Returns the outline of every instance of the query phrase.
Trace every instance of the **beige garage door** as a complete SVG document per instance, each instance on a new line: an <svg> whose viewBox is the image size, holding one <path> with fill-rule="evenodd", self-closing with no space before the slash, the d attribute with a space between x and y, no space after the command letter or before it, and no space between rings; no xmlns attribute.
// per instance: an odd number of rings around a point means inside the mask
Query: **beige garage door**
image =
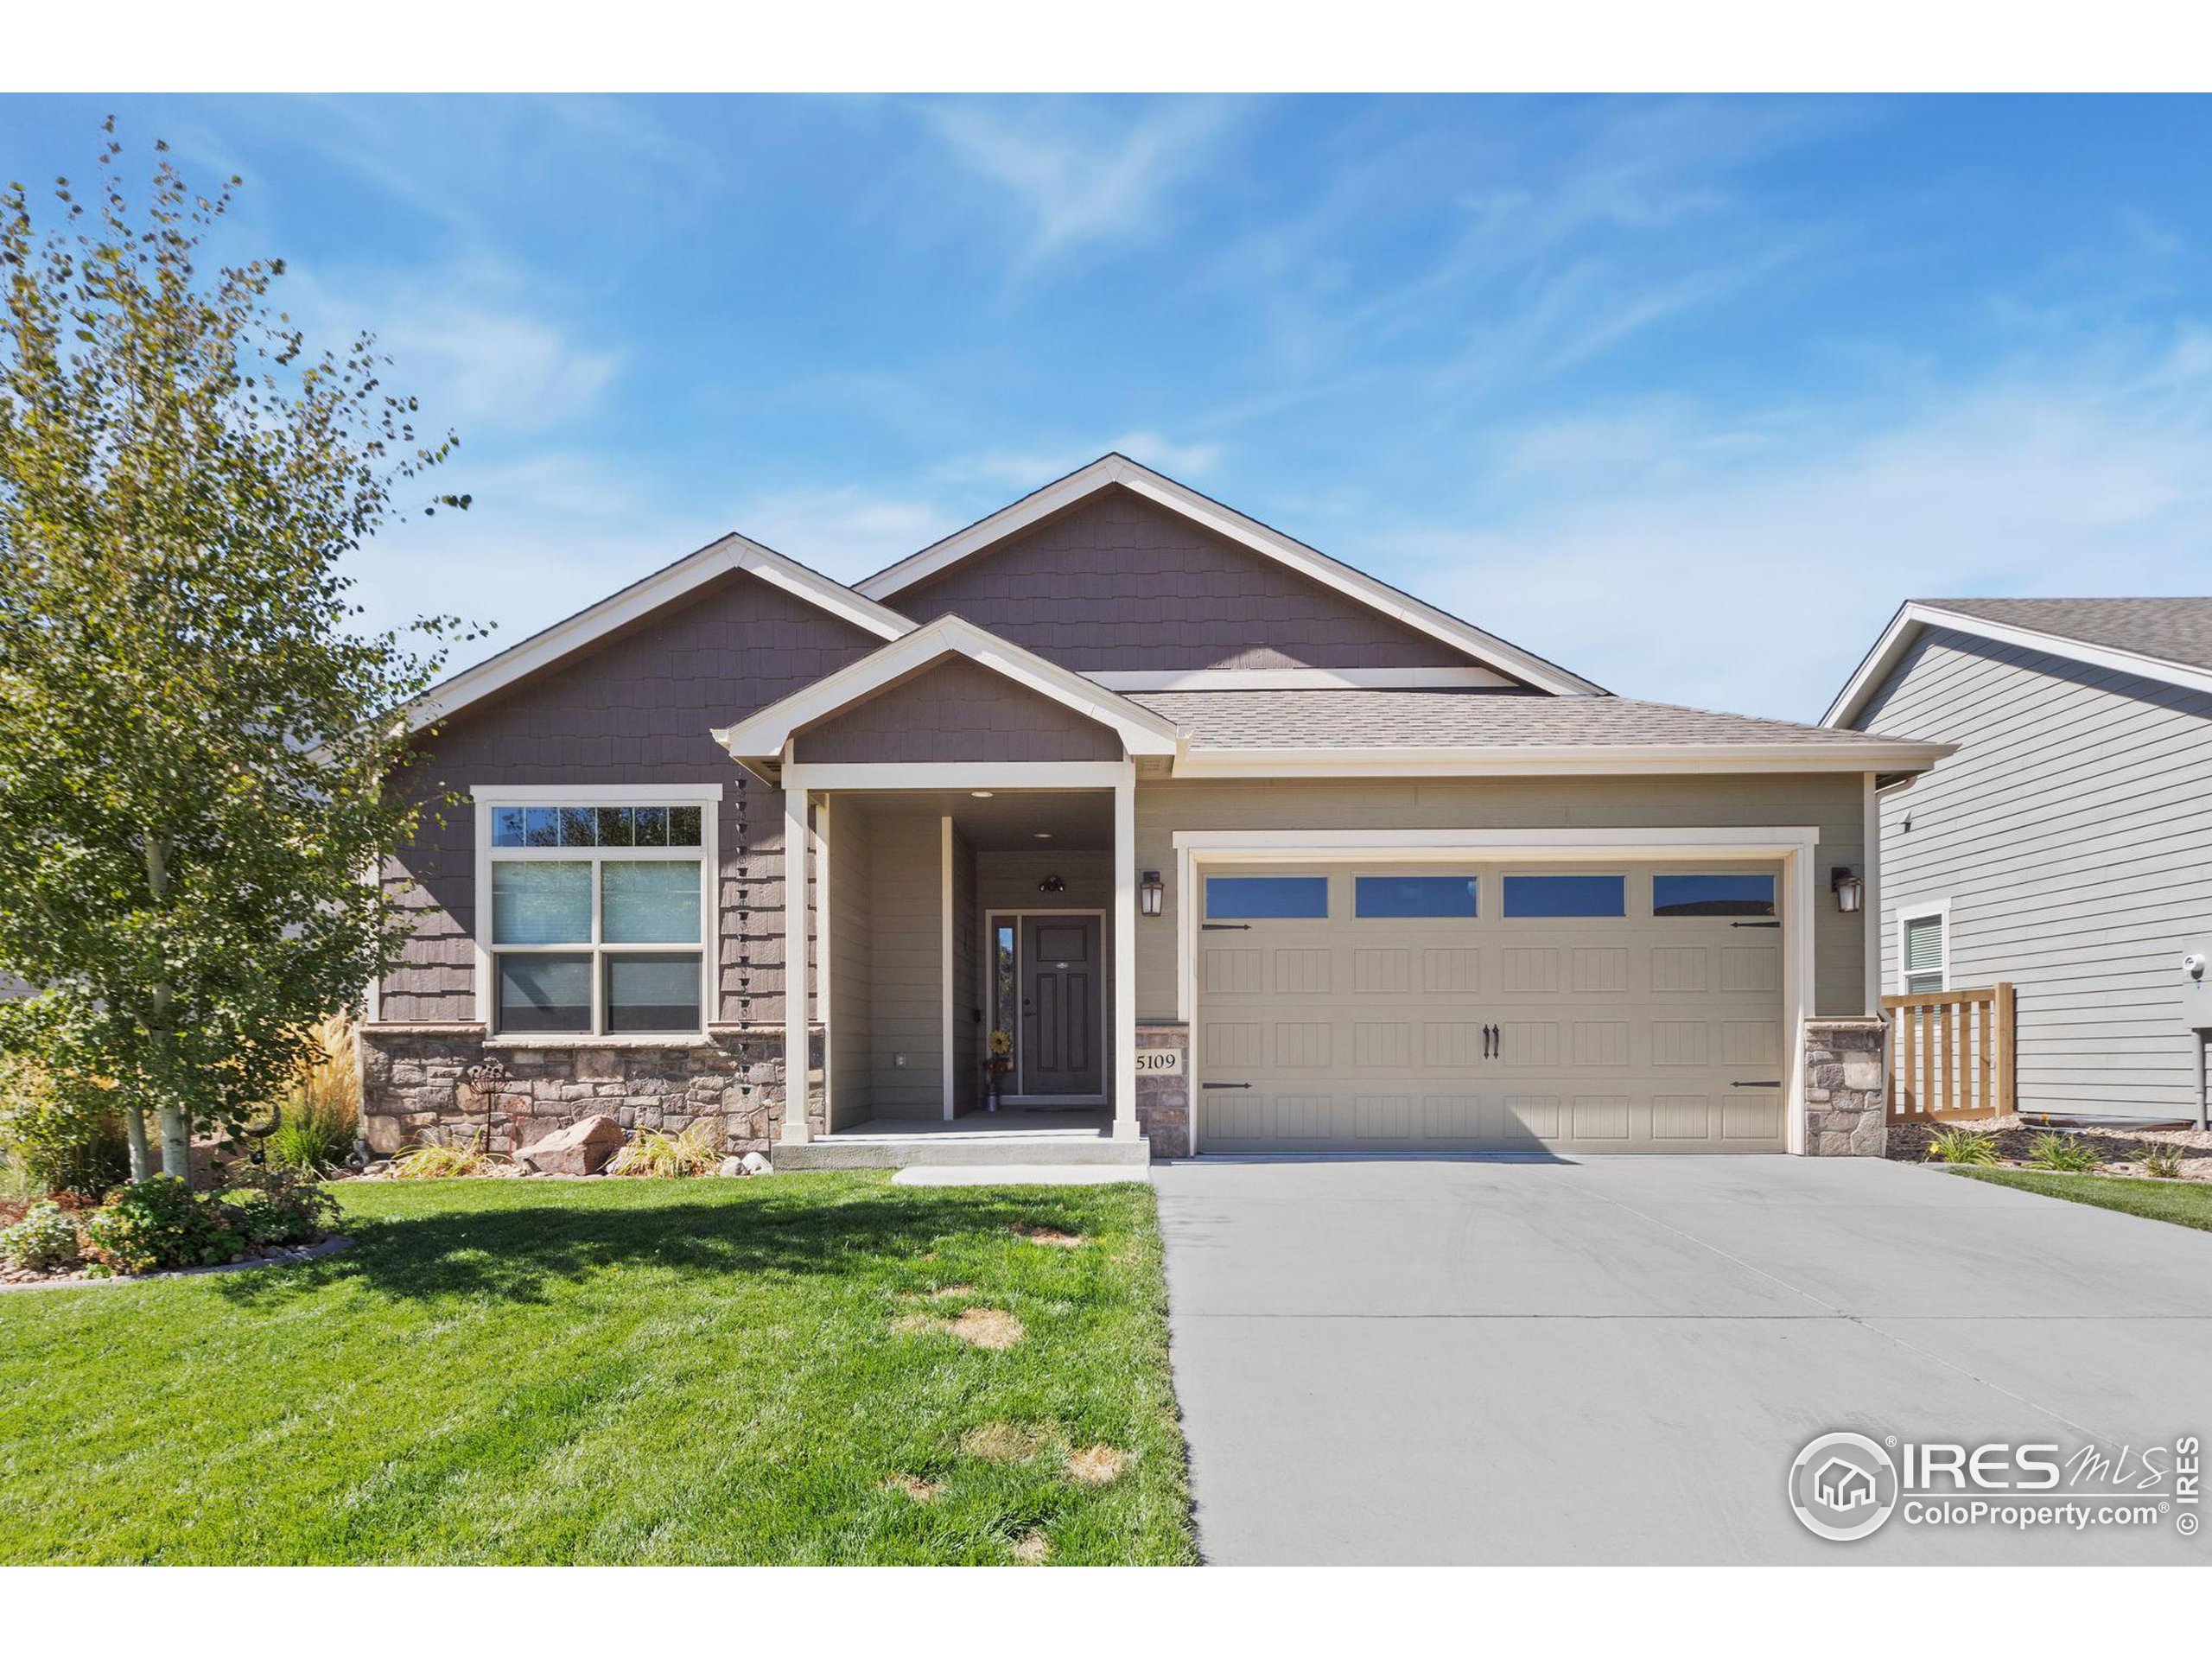
<svg viewBox="0 0 2212 1659"><path fill-rule="evenodd" d="M1776 1152L1785 1150L1779 870L1770 865L1723 863L1699 866L1204 866L1197 968L1196 1097L1200 1153L1450 1151Z"/></svg>

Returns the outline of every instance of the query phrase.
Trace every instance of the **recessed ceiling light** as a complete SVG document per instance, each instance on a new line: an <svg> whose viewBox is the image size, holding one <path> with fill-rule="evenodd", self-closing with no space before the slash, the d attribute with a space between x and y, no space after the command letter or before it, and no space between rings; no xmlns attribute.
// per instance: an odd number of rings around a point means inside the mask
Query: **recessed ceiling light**
<svg viewBox="0 0 2212 1659"><path fill-rule="evenodd" d="M987 790L977 790L970 791L973 798L984 799L991 798L994 791Z"/></svg>
<svg viewBox="0 0 2212 1659"><path fill-rule="evenodd" d="M1033 832L1034 838L1043 840L1052 838L1051 832Z"/></svg>

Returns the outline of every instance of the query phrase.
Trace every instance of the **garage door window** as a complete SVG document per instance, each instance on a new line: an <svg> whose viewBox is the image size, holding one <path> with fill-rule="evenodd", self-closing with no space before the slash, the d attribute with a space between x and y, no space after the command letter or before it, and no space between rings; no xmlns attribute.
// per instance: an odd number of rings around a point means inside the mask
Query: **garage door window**
<svg viewBox="0 0 2212 1659"><path fill-rule="evenodd" d="M1543 875L1508 875L1503 878L1503 914L1509 918L1618 918L1625 916L1625 877L1618 874L1547 874Z"/></svg>
<svg viewBox="0 0 2212 1659"><path fill-rule="evenodd" d="M1205 910L1208 919L1323 919L1328 913L1326 876L1210 876L1205 882Z"/></svg>
<svg viewBox="0 0 2212 1659"><path fill-rule="evenodd" d="M1471 918L1478 915L1478 880L1472 876L1426 875L1361 875L1355 879L1355 912L1358 917L1374 918Z"/></svg>
<svg viewBox="0 0 2212 1659"><path fill-rule="evenodd" d="M1772 917L1776 915L1776 880L1771 874L1660 874L1654 876L1653 916L1661 918L1734 917Z"/></svg>

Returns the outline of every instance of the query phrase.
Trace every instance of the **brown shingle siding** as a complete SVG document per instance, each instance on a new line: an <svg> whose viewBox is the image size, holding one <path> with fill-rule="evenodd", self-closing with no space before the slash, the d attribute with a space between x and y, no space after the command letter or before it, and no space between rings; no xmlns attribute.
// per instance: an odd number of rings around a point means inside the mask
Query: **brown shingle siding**
<svg viewBox="0 0 2212 1659"><path fill-rule="evenodd" d="M1176 671L1243 668L1465 666L1468 659L1448 646L1125 490L1114 488L898 596L899 609L922 622L951 612L1077 671Z"/></svg>
<svg viewBox="0 0 2212 1659"><path fill-rule="evenodd" d="M887 687L868 699L797 733L796 756L804 763L879 763L1109 760L1122 759L1123 749L1113 731L965 658L951 657Z"/></svg>

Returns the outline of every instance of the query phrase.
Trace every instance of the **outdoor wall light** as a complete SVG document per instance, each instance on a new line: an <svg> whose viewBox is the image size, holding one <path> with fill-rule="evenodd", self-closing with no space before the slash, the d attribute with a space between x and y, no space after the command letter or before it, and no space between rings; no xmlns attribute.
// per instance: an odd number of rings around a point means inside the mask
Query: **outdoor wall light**
<svg viewBox="0 0 2212 1659"><path fill-rule="evenodd" d="M1861 907L1864 887L1862 877L1853 874L1848 867L1832 867L1831 887L1840 911L1846 913L1857 912Z"/></svg>
<svg viewBox="0 0 2212 1659"><path fill-rule="evenodd" d="M1164 888L1160 871L1148 869L1143 873L1139 891L1141 914L1147 917L1156 917L1161 914L1164 899Z"/></svg>
<svg viewBox="0 0 2212 1659"><path fill-rule="evenodd" d="M1065 882L1058 874L1048 874L1038 882L1038 891L1041 893L1058 894L1065 892Z"/></svg>

